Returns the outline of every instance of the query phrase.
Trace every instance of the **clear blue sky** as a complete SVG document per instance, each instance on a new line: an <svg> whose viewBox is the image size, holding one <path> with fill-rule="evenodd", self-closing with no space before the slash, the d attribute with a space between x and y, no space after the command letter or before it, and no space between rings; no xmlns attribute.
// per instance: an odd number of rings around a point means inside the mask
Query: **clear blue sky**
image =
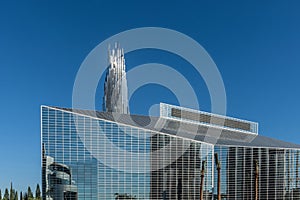
<svg viewBox="0 0 300 200"><path fill-rule="evenodd" d="M85 1L34 1L18 2L0 1L0 112L0 186L2 190L13 182L16 188L24 190L29 185L35 187L36 183L40 183L40 104L71 107L73 82L82 61L93 48L105 39L115 34L128 29L149 26L165 27L179 31L195 39L207 50L219 68L225 84L227 95L227 112L229 116L260 122L260 134L300 144L299 130L300 96L300 58L299 54L300 44L300 1L294 1L238 1L183 1L173 1ZM130 103L132 112L146 114L148 110L147 106L160 101L175 102L174 98L165 88L147 86L137 91ZM206 111L210 111L210 104L206 88L202 80L193 78L193 71L181 71L189 78L203 100L201 106ZM153 61L150 53L159 54L149 50L149 54L136 52L126 57L128 70L136 65ZM176 67L180 62L174 55L156 56L154 61L163 63ZM100 84L98 98L101 106L102 87ZM165 93L156 93L165 89ZM151 93L151 98L145 95ZM138 103L142 101L146 104Z"/></svg>

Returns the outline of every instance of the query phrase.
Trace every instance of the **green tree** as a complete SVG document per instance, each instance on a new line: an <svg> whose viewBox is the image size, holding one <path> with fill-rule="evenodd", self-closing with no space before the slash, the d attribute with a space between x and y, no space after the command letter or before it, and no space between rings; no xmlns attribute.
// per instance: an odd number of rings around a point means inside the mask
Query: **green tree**
<svg viewBox="0 0 300 200"><path fill-rule="evenodd" d="M41 200L41 193L39 184L37 184L36 189L35 196L36 200Z"/></svg>
<svg viewBox="0 0 300 200"><path fill-rule="evenodd" d="M12 185L12 181L11 183L10 188L10 193L9 198L10 200L14 200L15 198L15 192Z"/></svg>
<svg viewBox="0 0 300 200"><path fill-rule="evenodd" d="M23 196L21 191L20 194L20 200L23 200Z"/></svg>
<svg viewBox="0 0 300 200"><path fill-rule="evenodd" d="M34 199L32 191L29 185L27 193L28 199L29 200L33 200Z"/></svg>
<svg viewBox="0 0 300 200"><path fill-rule="evenodd" d="M0 200L2 200L2 196L1 189L0 190Z"/></svg>
<svg viewBox="0 0 300 200"><path fill-rule="evenodd" d="M26 200L28 200L28 194L25 192L23 199Z"/></svg>
<svg viewBox="0 0 300 200"><path fill-rule="evenodd" d="M4 195L3 200L9 200L9 193L7 188L6 187Z"/></svg>
<svg viewBox="0 0 300 200"><path fill-rule="evenodd" d="M15 195L15 196L14 200L18 200L18 192L16 190Z"/></svg>

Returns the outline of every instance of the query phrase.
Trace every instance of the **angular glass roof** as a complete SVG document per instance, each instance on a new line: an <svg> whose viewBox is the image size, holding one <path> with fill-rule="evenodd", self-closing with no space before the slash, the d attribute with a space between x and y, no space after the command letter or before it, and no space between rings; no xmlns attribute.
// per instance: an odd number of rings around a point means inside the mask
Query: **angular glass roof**
<svg viewBox="0 0 300 200"><path fill-rule="evenodd" d="M275 148L293 148L300 149L300 145L282 141L252 133L248 133L244 131L227 129L228 128L217 127L213 127L208 125L196 123L185 121L181 121L173 119L161 117L144 116L140 115L112 113L95 111L88 110L72 109L56 107L46 106L47 107L90 117L95 118L101 120L105 120L115 122L124 125L132 126L134 127L176 136L194 140L204 142L215 145L238 146L260 147Z"/></svg>

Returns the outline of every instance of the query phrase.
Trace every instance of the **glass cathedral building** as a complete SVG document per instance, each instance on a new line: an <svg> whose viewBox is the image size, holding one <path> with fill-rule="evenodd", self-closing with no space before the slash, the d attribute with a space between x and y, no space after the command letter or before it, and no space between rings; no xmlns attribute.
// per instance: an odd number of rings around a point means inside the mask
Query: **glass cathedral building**
<svg viewBox="0 0 300 200"><path fill-rule="evenodd" d="M258 134L258 123L246 121L165 104L161 104L160 117L155 117L71 109L48 106L41 106L42 166L42 181L43 199L113 200L118 199L183 200L217 199L218 185L221 199L232 200L246 200L250 199L271 200L300 200L300 181L299 177L300 161L300 145L293 144L262 136ZM215 163L216 154L220 163L218 168Z"/></svg>

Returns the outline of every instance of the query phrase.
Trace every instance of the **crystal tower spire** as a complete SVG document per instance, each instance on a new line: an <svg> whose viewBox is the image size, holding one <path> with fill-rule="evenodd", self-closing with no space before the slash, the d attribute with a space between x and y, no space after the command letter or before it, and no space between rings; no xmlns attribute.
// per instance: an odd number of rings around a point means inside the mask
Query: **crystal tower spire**
<svg viewBox="0 0 300 200"><path fill-rule="evenodd" d="M124 51L117 42L113 48L108 47L108 67L105 80L104 89L103 106L103 110L107 112L114 112L126 114L129 114L128 98L128 94L126 74L126 69L124 55Z"/></svg>

